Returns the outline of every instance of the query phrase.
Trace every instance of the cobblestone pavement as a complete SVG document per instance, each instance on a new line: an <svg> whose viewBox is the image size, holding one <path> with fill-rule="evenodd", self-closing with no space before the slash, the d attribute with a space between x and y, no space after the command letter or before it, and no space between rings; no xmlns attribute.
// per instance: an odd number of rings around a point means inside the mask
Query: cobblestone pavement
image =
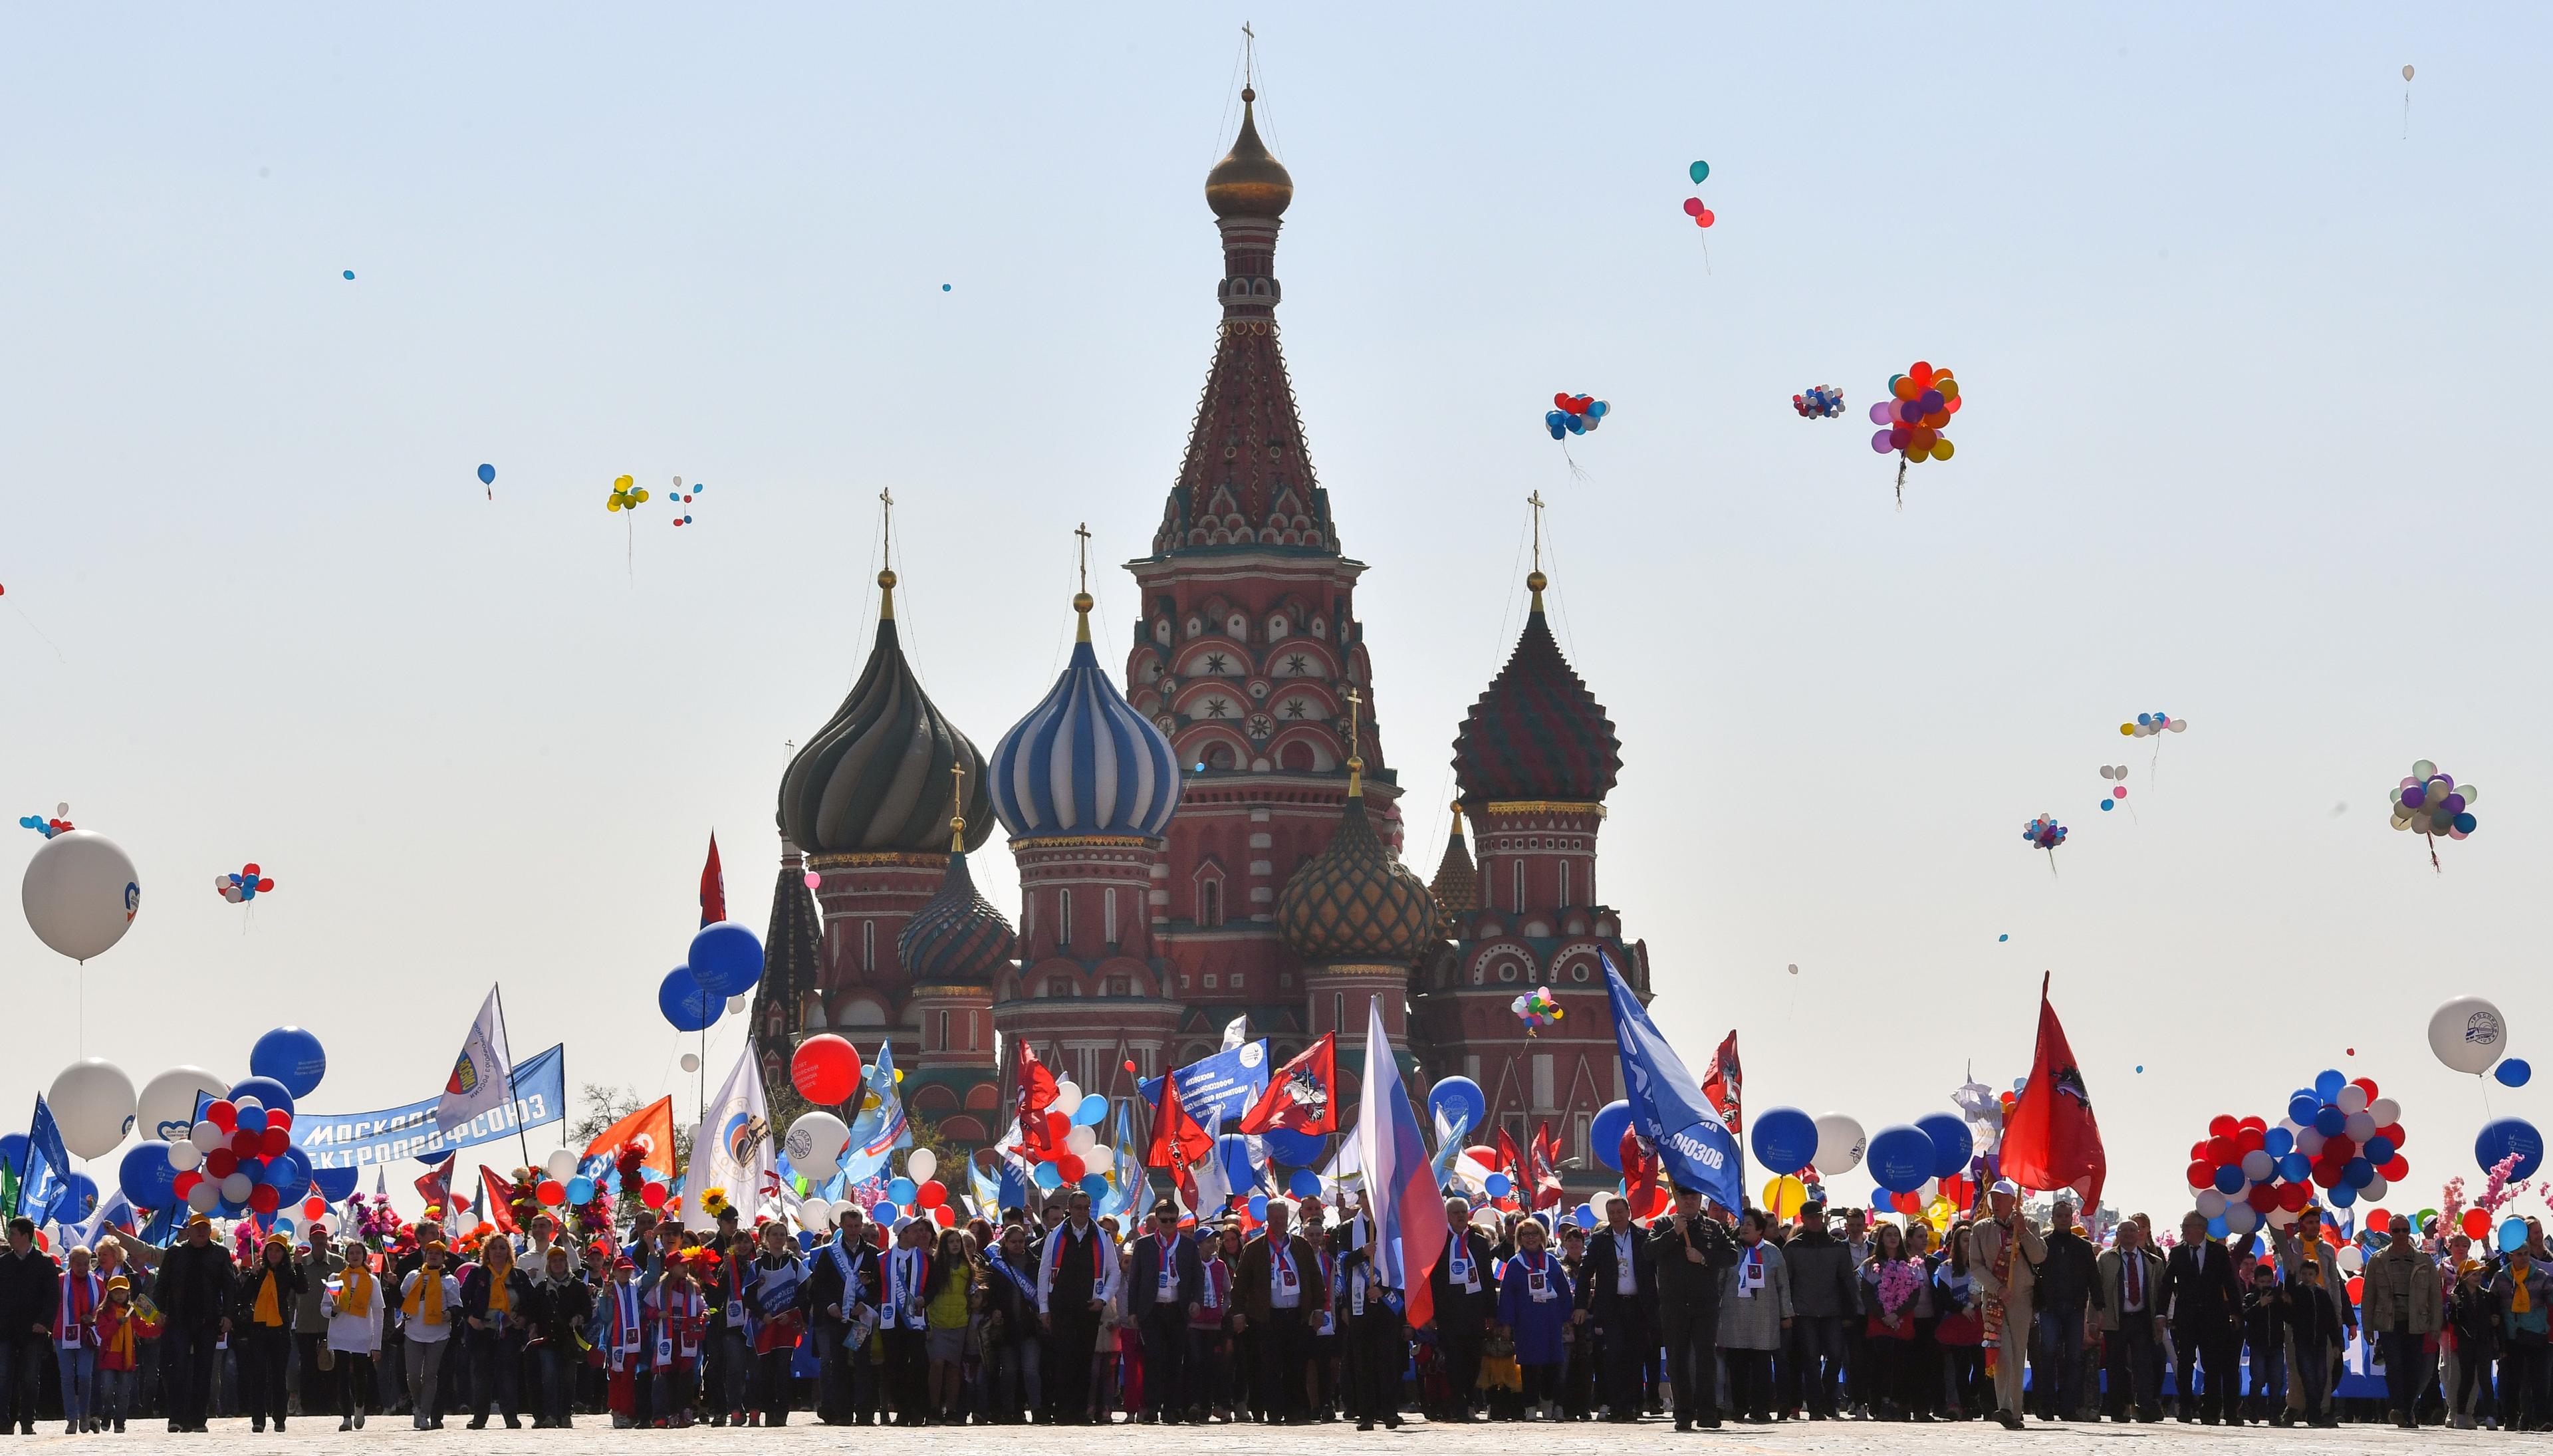
<svg viewBox="0 0 2553 1456"><path fill-rule="evenodd" d="M1360 1433L1348 1422L1274 1430L1250 1424L1157 1429L964 1426L896 1430L828 1427L809 1421L753 1430L613 1431L606 1420L581 1420L573 1430L464 1430L456 1419L441 1432L416 1432L403 1417L375 1418L360 1434L340 1434L335 1418L293 1420L285 1433L252 1434L246 1420L215 1420L208 1436L171 1436L161 1422L135 1423L125 1436L73 1437L53 1422L13 1449L75 1448L96 1453L227 1450L258 1453L325 1449L479 1456L608 1456L666 1451L766 1453L891 1450L902 1456L971 1456L975 1453L1053 1452L1060 1456L1139 1456L1147 1451L1191 1456L1206 1453L1394 1450L1450 1456L1686 1450L1884 1456L1925 1456L2007 1448L2052 1451L2067 1446L2150 1456L2209 1456L2240 1445L2262 1453L2377 1452L2499 1445L2495 1433L2347 1424L2335 1430L2224 1429L2168 1422L2147 1425L2041 1423L2016 1434L1978 1423L1792 1422L1679 1434L1669 1420L1650 1418L1628 1427L1604 1423L1431 1425L1412 1416L1401 1430Z"/></svg>

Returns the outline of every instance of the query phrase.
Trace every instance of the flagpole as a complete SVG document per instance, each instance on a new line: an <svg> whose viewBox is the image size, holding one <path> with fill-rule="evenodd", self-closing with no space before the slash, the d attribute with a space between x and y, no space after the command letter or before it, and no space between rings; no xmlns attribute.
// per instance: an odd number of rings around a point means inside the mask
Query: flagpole
<svg viewBox="0 0 2553 1456"><path fill-rule="evenodd" d="M515 1121L519 1144L527 1170L536 1167L529 1155L527 1133L524 1129L516 1096L514 1069L512 1061L510 1032L506 1022L501 995L501 982L497 982L493 988L499 1014L500 1032L504 1033L506 1042L507 1109L509 1117Z"/></svg>

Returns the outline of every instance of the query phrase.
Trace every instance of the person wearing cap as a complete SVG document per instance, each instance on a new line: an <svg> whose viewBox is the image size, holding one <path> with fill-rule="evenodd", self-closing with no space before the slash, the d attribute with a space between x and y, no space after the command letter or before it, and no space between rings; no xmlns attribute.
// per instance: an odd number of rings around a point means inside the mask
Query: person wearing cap
<svg viewBox="0 0 2553 1456"><path fill-rule="evenodd" d="M291 1354L292 1315L302 1287L301 1271L292 1263L290 1241L280 1232L270 1234L236 1294L233 1316L242 1400L251 1417L253 1432L263 1432L270 1415L280 1432L287 1415L285 1379Z"/></svg>
<svg viewBox="0 0 2553 1456"><path fill-rule="evenodd" d="M613 1428L628 1428L644 1423L645 1409L638 1401L647 1392L638 1384L638 1372L648 1363L645 1297L636 1281L637 1263L624 1254L613 1261L611 1281L600 1294L602 1322L598 1344L608 1373L608 1404Z"/></svg>
<svg viewBox="0 0 2553 1456"><path fill-rule="evenodd" d="M1434 1326L1450 1395L1454 1422L1472 1421L1484 1346L1496 1313L1496 1255L1488 1237L1471 1222L1472 1212L1468 1199L1457 1196L1444 1200L1449 1236L1442 1256L1428 1272L1434 1307Z"/></svg>
<svg viewBox="0 0 2553 1456"><path fill-rule="evenodd" d="M2035 1268L2046 1259L2046 1246L2030 1215L2020 1209L2019 1187L2010 1179L1998 1179L1988 1194L1990 1217L1973 1226L1969 1272L1983 1303L1985 1359L1993 1380L1997 1408L1993 1417L2008 1429L2022 1429L2024 1365L2032 1326Z"/></svg>
<svg viewBox="0 0 2553 1456"><path fill-rule="evenodd" d="M1151 1210L1151 1231L1133 1244L1126 1295L1143 1348L1141 1422L1178 1423L1190 1403L1183 1372L1189 1318L1199 1302L1203 1271L1194 1246L1180 1234L1177 1205L1164 1197Z"/></svg>
<svg viewBox="0 0 2553 1456"><path fill-rule="evenodd" d="M200 1212L189 1217L180 1241L162 1256L156 1284L163 1322L160 1356L164 1394L170 1431L203 1431L212 1394L219 1341L230 1332L231 1288L236 1274L229 1251L213 1238L211 1220Z"/></svg>
<svg viewBox="0 0 2553 1456"><path fill-rule="evenodd" d="M370 1250L357 1240L347 1239L342 1256L331 1259L340 1278L322 1288L322 1310L326 1323L325 1338L334 1363L334 1382L341 1411L341 1431L361 1429L371 1408L379 1403L375 1358L380 1347L386 1301L379 1277L372 1271Z"/></svg>
<svg viewBox="0 0 2553 1456"><path fill-rule="evenodd" d="M131 1301L131 1281L123 1274L113 1274L104 1281L104 1298L97 1313L96 1390L94 1429L124 1433L127 1412L140 1364L141 1342L154 1332L144 1328Z"/></svg>
<svg viewBox="0 0 2553 1456"><path fill-rule="evenodd" d="M1657 1290L1657 1308L1665 1352L1666 1377L1673 1393L1677 1430L1720 1427L1716 1351L1723 1271L1735 1265L1739 1254L1722 1223L1705 1212L1705 1197L1699 1190L1678 1186L1671 1216L1653 1220L1648 1235Z"/></svg>
<svg viewBox="0 0 2553 1456"><path fill-rule="evenodd" d="M438 1236L430 1236L418 1251L418 1267L406 1275L400 1287L400 1315L406 1349L406 1368L416 1429L442 1429L441 1397L443 1369L455 1322L461 1317L462 1295L460 1280L446 1272L446 1249Z"/></svg>

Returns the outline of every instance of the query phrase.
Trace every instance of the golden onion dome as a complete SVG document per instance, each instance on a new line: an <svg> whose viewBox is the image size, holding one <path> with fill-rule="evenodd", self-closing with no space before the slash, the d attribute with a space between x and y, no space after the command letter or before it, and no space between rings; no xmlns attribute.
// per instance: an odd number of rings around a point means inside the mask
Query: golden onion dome
<svg viewBox="0 0 2553 1456"><path fill-rule="evenodd" d="M1245 110L1239 134L1229 153L1211 169L1204 189L1209 206L1218 218L1250 217L1275 219L1280 217L1289 204L1293 188L1288 170L1269 153L1257 132L1252 109L1256 91L1246 86L1242 92Z"/></svg>
<svg viewBox="0 0 2553 1456"><path fill-rule="evenodd" d="M1361 791L1352 788L1336 832L1324 849L1303 862L1283 887L1276 906L1276 923L1283 940L1296 954L1311 962L1413 964L1441 942L1444 919L1428 887L1384 844L1369 821Z"/></svg>

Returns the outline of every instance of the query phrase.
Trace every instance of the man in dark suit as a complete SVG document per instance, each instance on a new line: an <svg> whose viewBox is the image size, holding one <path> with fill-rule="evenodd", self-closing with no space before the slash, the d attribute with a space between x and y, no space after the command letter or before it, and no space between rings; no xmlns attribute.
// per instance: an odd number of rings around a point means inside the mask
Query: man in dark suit
<svg viewBox="0 0 2553 1456"><path fill-rule="evenodd" d="M1329 1241L1337 1273L1333 1298L1339 1324L1345 1332L1345 1394L1360 1430L1370 1430L1378 1419L1394 1430L1403 1423L1398 1409L1409 1354L1400 1291L1388 1286L1373 1252L1378 1242L1373 1218L1361 1207L1331 1231Z"/></svg>
<svg viewBox="0 0 2553 1456"><path fill-rule="evenodd" d="M826 1424L871 1424L876 1404L870 1356L858 1327L864 1322L874 1329L877 1302L884 1288L878 1253L869 1240L867 1221L857 1210L845 1208L832 1242L818 1249L811 1262L811 1276L801 1291L819 1350L818 1415ZM854 1350L854 1339L864 1342Z"/></svg>
<svg viewBox="0 0 2553 1456"><path fill-rule="evenodd" d="M2239 1358L2241 1293L2229 1252L2208 1237L2206 1218L2194 1210L2183 1218L2181 1244L2173 1249L2166 1264L2162 1305L2168 1310L2181 1369L2180 1421L2197 1419L2209 1425L2236 1421L2240 1392ZM2195 1368L2203 1364L2205 1372L2204 1396L2196 1394Z"/></svg>
<svg viewBox="0 0 2553 1456"><path fill-rule="evenodd" d="M1702 1193L1679 1186L1672 1216L1653 1221L1647 1239L1655 1275L1668 1380L1673 1390L1677 1429L1720 1428L1717 1341L1722 1274L1738 1262L1740 1252L1722 1224L1705 1213Z"/></svg>
<svg viewBox="0 0 2553 1456"><path fill-rule="evenodd" d="M1659 1339L1650 1313L1658 1299L1656 1270L1649 1240L1632 1226L1628 1200L1616 1194L1606 1200L1607 1227L1594 1233L1580 1273L1578 1299L1586 1321L1600 1336L1603 1383L1611 1422L1636 1422L1642 1408L1645 1361Z"/></svg>
<svg viewBox="0 0 2553 1456"><path fill-rule="evenodd" d="M1450 1393L1454 1421L1471 1421L1485 1339L1498 1310L1494 1250L1488 1238L1470 1223L1471 1209L1466 1199L1456 1197L1445 1200L1450 1235L1444 1255L1429 1272L1438 1347Z"/></svg>
<svg viewBox="0 0 2553 1456"><path fill-rule="evenodd" d="M1245 1246L1235 1280L1235 1333L1256 1333L1260 1375L1252 1395L1268 1423L1300 1424L1306 1422L1304 1367L1309 1355L1309 1334L1318 1311L1328 1307L1329 1294L1315 1246L1291 1229L1291 1205L1278 1198L1269 1201L1265 1229Z"/></svg>
<svg viewBox="0 0 2553 1456"><path fill-rule="evenodd" d="M1152 1210L1153 1230L1134 1245L1127 1300L1143 1342L1144 1422L1177 1423L1191 1404L1182 1365L1191 1314L1199 1305L1204 1274L1194 1243L1179 1236L1177 1206L1165 1197Z"/></svg>

